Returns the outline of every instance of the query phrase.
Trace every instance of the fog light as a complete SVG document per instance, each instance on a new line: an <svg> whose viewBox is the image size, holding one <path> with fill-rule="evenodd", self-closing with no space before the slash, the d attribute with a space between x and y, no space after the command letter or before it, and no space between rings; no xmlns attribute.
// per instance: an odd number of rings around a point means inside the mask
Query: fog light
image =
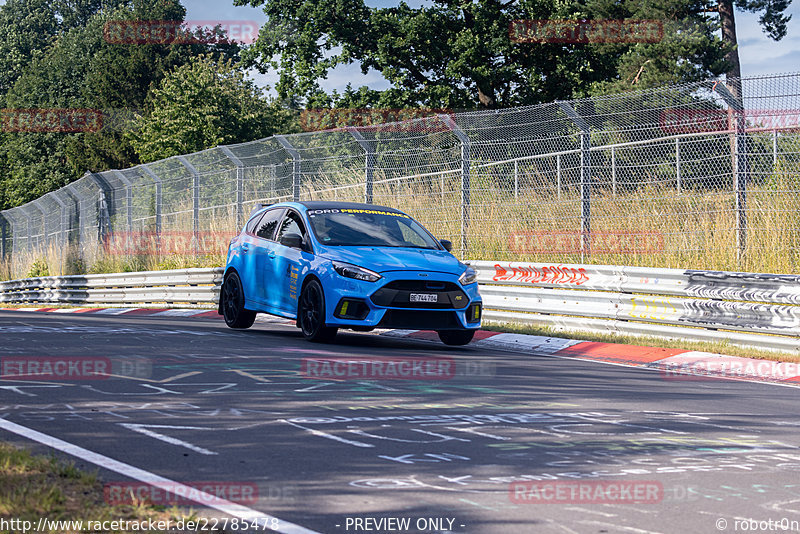
<svg viewBox="0 0 800 534"><path fill-rule="evenodd" d="M341 319L363 320L367 316L369 309L365 302L363 300L349 299L340 300L335 309L334 316Z"/></svg>
<svg viewBox="0 0 800 534"><path fill-rule="evenodd" d="M467 322L471 323L475 323L481 321L482 312L482 308L480 303L475 303L470 306L467 311Z"/></svg>

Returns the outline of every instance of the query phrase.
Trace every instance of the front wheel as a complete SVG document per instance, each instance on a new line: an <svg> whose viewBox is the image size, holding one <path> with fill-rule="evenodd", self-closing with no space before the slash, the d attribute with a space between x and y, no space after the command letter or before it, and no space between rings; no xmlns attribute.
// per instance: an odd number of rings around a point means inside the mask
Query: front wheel
<svg viewBox="0 0 800 534"><path fill-rule="evenodd" d="M473 339L476 330L443 330L437 332L440 339L444 344L453 346L466 345Z"/></svg>
<svg viewBox="0 0 800 534"><path fill-rule="evenodd" d="M245 298L240 278L236 272L231 272L225 279L222 288L220 296L222 300L222 306L223 316L227 326L236 329L245 329L250 327L254 322L256 316L256 312L244 308Z"/></svg>
<svg viewBox="0 0 800 534"><path fill-rule="evenodd" d="M325 316L325 307L323 291L321 286L317 280L311 280L305 286L301 294L298 309L298 321L303 334L308 341L317 342L331 342L337 333L338 328L332 327L326 327L324 322Z"/></svg>

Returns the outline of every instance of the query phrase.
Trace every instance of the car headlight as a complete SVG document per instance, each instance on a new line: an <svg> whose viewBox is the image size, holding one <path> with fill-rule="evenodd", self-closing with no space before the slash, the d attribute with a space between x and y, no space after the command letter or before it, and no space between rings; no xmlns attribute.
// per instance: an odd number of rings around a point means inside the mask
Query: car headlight
<svg viewBox="0 0 800 534"><path fill-rule="evenodd" d="M476 270L468 266L467 267L463 274L460 276L459 281L462 285L468 285L477 282L478 274Z"/></svg>
<svg viewBox="0 0 800 534"><path fill-rule="evenodd" d="M340 275L349 278L371 282L377 282L382 276L368 269L347 263L334 261L332 262L334 270Z"/></svg>

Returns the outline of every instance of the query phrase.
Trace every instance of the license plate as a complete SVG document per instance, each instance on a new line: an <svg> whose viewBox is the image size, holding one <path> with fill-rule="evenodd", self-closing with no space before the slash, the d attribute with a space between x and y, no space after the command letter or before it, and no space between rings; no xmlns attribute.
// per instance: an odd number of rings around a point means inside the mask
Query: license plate
<svg viewBox="0 0 800 534"><path fill-rule="evenodd" d="M410 293L410 302L438 302L438 294L426 294Z"/></svg>

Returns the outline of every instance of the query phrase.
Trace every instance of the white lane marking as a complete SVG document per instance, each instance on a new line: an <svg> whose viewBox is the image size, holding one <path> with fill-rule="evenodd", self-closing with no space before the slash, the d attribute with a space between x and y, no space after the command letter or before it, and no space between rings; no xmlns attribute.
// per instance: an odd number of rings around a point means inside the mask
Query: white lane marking
<svg viewBox="0 0 800 534"><path fill-rule="evenodd" d="M152 425L125 423L118 423L122 426L128 429L171 444L184 447L204 455L217 455L218 453L166 435L150 430L150 428L185 430L214 430L206 427L181 426L163 425Z"/></svg>
<svg viewBox="0 0 800 534"><path fill-rule="evenodd" d="M246 521L250 523L257 522L260 529L271 530L284 534L321 534L304 527L280 519L276 517L206 493L174 481L56 438L0 418L0 429L5 430L53 448L103 468L133 479L173 493L180 488L188 498L203 506L215 509L223 513ZM194 494L198 498L191 498Z"/></svg>
<svg viewBox="0 0 800 534"><path fill-rule="evenodd" d="M152 317L166 316L183 317L189 317L201 314L211 310L201 309L171 309L149 315Z"/></svg>
<svg viewBox="0 0 800 534"><path fill-rule="evenodd" d="M283 422L295 427L305 430L316 436L323 437L358 447L369 448L375 447L374 445L347 439L315 429L306 427L303 426L284 419L279 422Z"/></svg>

